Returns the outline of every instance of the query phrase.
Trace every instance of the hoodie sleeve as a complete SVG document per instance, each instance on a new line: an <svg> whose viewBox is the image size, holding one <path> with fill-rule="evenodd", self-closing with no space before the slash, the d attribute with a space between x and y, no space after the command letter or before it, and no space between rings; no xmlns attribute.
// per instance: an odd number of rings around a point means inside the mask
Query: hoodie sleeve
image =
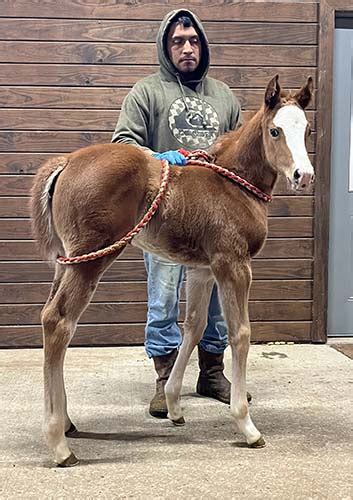
<svg viewBox="0 0 353 500"><path fill-rule="evenodd" d="M122 109L112 137L112 142L131 144L141 147L145 150L152 152L149 147L149 130L151 130L151 118L153 114L150 103L150 98L141 83L137 83L132 89L125 98L122 105Z"/></svg>
<svg viewBox="0 0 353 500"><path fill-rule="evenodd" d="M240 104L238 100L232 91L230 91L232 96L231 103L231 109L230 126L230 130L234 130L240 127L243 123L243 118Z"/></svg>

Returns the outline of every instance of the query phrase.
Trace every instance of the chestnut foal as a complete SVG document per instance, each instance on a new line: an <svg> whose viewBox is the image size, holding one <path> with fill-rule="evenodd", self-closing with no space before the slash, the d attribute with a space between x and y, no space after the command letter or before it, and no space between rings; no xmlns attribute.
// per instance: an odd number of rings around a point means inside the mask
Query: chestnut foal
<svg viewBox="0 0 353 500"><path fill-rule="evenodd" d="M262 247L267 235L267 203L237 184L207 168L192 165L185 167L172 167L166 195L151 221L132 241L133 245L188 266L187 283L187 305L183 342L165 390L170 418L176 425L184 423L180 402L182 379L191 352L200 340L207 322L207 310L213 283L217 283L228 332L232 355L231 411L238 429L251 447L262 447L266 443L250 418L246 394L246 365L250 339L248 300L251 281L251 259ZM85 148L70 154L50 160L40 168L35 178L32 194L32 218L34 234L45 257L54 261L58 255L74 256L104 248L123 237L144 215L159 189L162 164L133 145L105 144ZM312 78L308 80L298 93L292 94L281 92L277 75L268 83L263 106L251 120L237 131L221 136L211 151L217 164L241 176L268 195L272 193L278 174L284 175L296 191L305 189L313 181L314 171L304 144L310 129L303 110L308 104L312 94ZM74 334L78 320L89 303L103 273L123 250L119 249L112 254L92 261L71 265L56 264L55 275L50 295L41 313L44 341L45 437L58 465L71 466L79 462L68 446L66 436L75 429L68 415L63 375L63 366L66 349Z"/></svg>

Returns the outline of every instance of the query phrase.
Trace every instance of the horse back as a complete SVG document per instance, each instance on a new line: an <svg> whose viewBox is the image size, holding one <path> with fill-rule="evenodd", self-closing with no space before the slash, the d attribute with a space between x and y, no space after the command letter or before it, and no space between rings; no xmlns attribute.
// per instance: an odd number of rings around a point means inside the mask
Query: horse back
<svg viewBox="0 0 353 500"><path fill-rule="evenodd" d="M143 212L149 199L158 188L161 169L160 164L141 149L131 145L121 144L103 144L82 149L68 155L68 161L66 167L57 179L53 201L53 217L59 238L64 242L67 254L77 254L83 252L92 251L110 244L124 236L136 223Z"/></svg>

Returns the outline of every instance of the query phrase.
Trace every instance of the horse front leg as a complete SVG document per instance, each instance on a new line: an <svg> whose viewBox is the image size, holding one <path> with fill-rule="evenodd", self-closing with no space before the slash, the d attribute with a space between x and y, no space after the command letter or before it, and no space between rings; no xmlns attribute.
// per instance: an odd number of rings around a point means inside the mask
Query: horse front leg
<svg viewBox="0 0 353 500"><path fill-rule="evenodd" d="M187 273L186 290L186 315L184 325L184 330L183 341L173 368L165 388L165 392L168 410L168 418L176 425L183 425L185 422L182 412L180 402L180 397L184 373L192 352L201 339L207 324L207 315L209 303L214 283L214 279L209 269L189 269Z"/></svg>
<svg viewBox="0 0 353 500"><path fill-rule="evenodd" d="M219 288L220 297L225 318L228 328L228 336L232 354L232 374L231 397L231 412L235 420L237 428L245 437L248 444L252 447L261 447L265 446L265 441L258 430L253 423L249 413L246 386L246 373L247 359L250 343L250 336L251 332L248 309L248 301L251 282L251 271L250 262L235 264L230 268L225 269L225 267L215 269L215 273Z"/></svg>

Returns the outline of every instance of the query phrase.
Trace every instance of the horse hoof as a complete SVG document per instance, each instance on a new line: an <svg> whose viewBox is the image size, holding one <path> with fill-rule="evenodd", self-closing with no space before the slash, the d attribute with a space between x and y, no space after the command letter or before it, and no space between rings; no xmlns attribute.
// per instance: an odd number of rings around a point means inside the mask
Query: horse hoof
<svg viewBox="0 0 353 500"><path fill-rule="evenodd" d="M70 437L77 433L78 431L76 427L73 423L71 423L70 428L65 432L65 436L68 437Z"/></svg>
<svg viewBox="0 0 353 500"><path fill-rule="evenodd" d="M72 467L76 466L79 462L79 461L73 453L71 453L71 455L62 462L57 465L57 466L61 468Z"/></svg>
<svg viewBox="0 0 353 500"><path fill-rule="evenodd" d="M185 420L183 416L175 420L172 419L172 423L176 426L184 426L185 424Z"/></svg>
<svg viewBox="0 0 353 500"><path fill-rule="evenodd" d="M266 443L263 437L261 436L257 441L249 445L252 448L262 448L266 446Z"/></svg>

